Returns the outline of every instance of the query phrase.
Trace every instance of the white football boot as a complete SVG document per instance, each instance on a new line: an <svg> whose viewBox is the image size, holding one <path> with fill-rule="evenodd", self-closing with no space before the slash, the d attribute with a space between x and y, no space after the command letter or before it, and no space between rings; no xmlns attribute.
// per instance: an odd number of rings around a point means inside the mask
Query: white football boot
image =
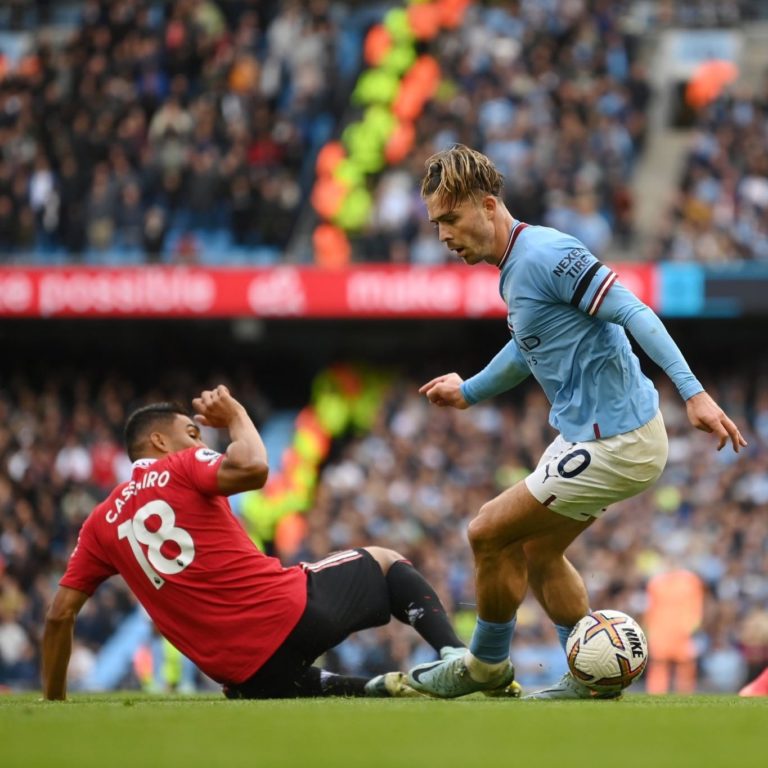
<svg viewBox="0 0 768 768"><path fill-rule="evenodd" d="M593 690L574 678L571 673L567 671L560 680L549 687L532 692L522 697L527 700L566 700L589 699L615 699L621 696L622 691L598 692Z"/></svg>
<svg viewBox="0 0 768 768"><path fill-rule="evenodd" d="M509 662L487 681L479 681L472 678L465 663L465 657L468 652L466 648L445 648L441 650L441 660L419 665L409 671L407 678L408 685L419 692L440 698L454 698L477 692L489 692L507 688L514 682L514 667Z"/></svg>

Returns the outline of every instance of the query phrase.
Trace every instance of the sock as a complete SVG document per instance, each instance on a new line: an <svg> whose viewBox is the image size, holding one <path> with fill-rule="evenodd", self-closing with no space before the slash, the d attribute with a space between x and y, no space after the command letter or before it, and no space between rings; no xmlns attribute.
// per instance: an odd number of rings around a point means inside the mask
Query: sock
<svg viewBox="0 0 768 768"><path fill-rule="evenodd" d="M487 664L496 664L506 661L509 656L509 650L516 623L516 615L509 622L503 623L488 622L478 618L471 642L469 647L470 651L475 658Z"/></svg>
<svg viewBox="0 0 768 768"><path fill-rule="evenodd" d="M332 673L322 668L319 672L319 681L320 695L325 697L334 696L361 697L365 695L365 685L369 679Z"/></svg>
<svg viewBox="0 0 768 768"><path fill-rule="evenodd" d="M498 663L490 663L479 660L469 651L464 658L464 662L469 672L471 678L479 682L486 682L496 677L500 672L508 667L509 662L507 658Z"/></svg>
<svg viewBox="0 0 768 768"><path fill-rule="evenodd" d="M391 614L400 621L411 625L427 643L439 653L440 649L446 646L457 647L463 645L453 629L447 614L435 591L422 575L407 560L400 560L389 568L386 577L389 594Z"/></svg>
<svg viewBox="0 0 768 768"><path fill-rule="evenodd" d="M269 673L260 677L258 673L240 685L232 686L225 686L224 691L227 698L258 699L288 699L333 696L350 696L361 697L365 695L365 685L369 679L335 674L314 666L309 666L302 669L294 669L281 665L279 670L271 669Z"/></svg>
<svg viewBox="0 0 768 768"><path fill-rule="evenodd" d="M555 624L555 628L558 636L559 641L564 651L566 650L566 641L572 630L574 626L568 626L557 624Z"/></svg>

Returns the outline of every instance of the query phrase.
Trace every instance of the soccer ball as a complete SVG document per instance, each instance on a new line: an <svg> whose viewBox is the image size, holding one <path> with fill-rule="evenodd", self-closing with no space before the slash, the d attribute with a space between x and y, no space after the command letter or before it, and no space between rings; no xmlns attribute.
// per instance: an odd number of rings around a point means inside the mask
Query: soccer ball
<svg viewBox="0 0 768 768"><path fill-rule="evenodd" d="M585 616L575 625L566 642L566 651L569 668L575 678L591 689L600 692L616 692L625 688L642 675L648 661L648 648L646 638L639 624L627 614L616 610L596 610Z"/></svg>

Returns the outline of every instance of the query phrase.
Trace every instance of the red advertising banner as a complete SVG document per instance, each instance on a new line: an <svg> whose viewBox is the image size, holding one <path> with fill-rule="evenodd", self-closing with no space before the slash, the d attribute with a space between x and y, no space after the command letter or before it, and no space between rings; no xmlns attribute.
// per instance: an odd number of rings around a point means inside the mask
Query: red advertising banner
<svg viewBox="0 0 768 768"><path fill-rule="evenodd" d="M321 270L313 267L283 266L263 269L183 267L97 268L76 267L58 268L0 267L0 317L214 318L250 316L269 318L442 318L505 316L505 307L498 291L498 270L482 266L417 267L396 265L367 265L340 271ZM651 265L622 264L613 266L623 283L651 307L656 307L655 268Z"/></svg>

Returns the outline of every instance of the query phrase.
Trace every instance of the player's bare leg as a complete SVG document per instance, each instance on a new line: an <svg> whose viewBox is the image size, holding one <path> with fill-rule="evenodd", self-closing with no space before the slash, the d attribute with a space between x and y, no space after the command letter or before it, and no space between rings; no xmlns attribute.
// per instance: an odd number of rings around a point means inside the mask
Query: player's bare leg
<svg viewBox="0 0 768 768"><path fill-rule="evenodd" d="M452 697L500 685L504 678L511 680L514 673L509 660L509 647L514 628L516 612L526 593L528 585L528 566L524 546L527 541L572 527L573 521L549 510L532 496L522 481L484 505L477 516L470 524L468 533L475 560L476 586L479 617L469 652L462 658L452 659L441 665L421 665L409 673L409 681L414 688L437 696Z"/></svg>
<svg viewBox="0 0 768 768"><path fill-rule="evenodd" d="M588 594L582 578L564 554L570 544L595 520L579 521L558 514L547 509L534 500L527 518L535 525L541 520L537 530L532 531L521 527L517 529L526 538L521 546L525 563L527 582L539 602L555 625L560 641L563 646L571 629L589 610ZM567 673L551 687L530 694L527 698L553 699L615 698L617 693L596 694ZM493 562L491 558L488 563L489 570L493 568ZM482 620L482 607L479 602L479 614ZM537 514L536 504L544 514ZM522 497L528 488L523 486Z"/></svg>
<svg viewBox="0 0 768 768"><path fill-rule="evenodd" d="M565 550L594 520L578 521L554 512L543 505L532 496L525 483L519 483L482 508L480 514L470 525L470 538L476 562L479 623L508 621L514 616L529 586L556 626L563 640L576 622L587 613L589 604L585 585L581 577L564 555Z"/></svg>
<svg viewBox="0 0 768 768"><path fill-rule="evenodd" d="M527 551L536 540L545 542L540 551L556 549L552 542L563 540L569 544L587 525L553 512L533 497L524 482L520 482L483 506L478 515L469 525L468 534L475 562L478 615L488 622L506 622L512 618L525 597L529 582L529 563ZM579 593L579 582L583 590L583 583L574 570L568 571L555 564L549 574L545 574L538 558L534 563L538 569L537 580L541 581L541 577L556 579L573 594Z"/></svg>
<svg viewBox="0 0 768 768"><path fill-rule="evenodd" d="M589 599L583 579L564 554L572 542L588 527L594 522L595 518L583 522L565 518L563 527L552 533L532 539L524 544L524 548L528 569L529 586L544 610L556 626L573 627L589 610Z"/></svg>
<svg viewBox="0 0 768 768"><path fill-rule="evenodd" d="M589 600L583 580L564 553L576 537L594 522L594 518L583 522L564 517L565 524L561 529L529 541L524 546L528 566L529 584L533 593L555 625L561 644L565 648L565 642L573 627L589 610ZM550 699L616 698L617 693L596 694L567 673L552 686L530 694L527 698Z"/></svg>

